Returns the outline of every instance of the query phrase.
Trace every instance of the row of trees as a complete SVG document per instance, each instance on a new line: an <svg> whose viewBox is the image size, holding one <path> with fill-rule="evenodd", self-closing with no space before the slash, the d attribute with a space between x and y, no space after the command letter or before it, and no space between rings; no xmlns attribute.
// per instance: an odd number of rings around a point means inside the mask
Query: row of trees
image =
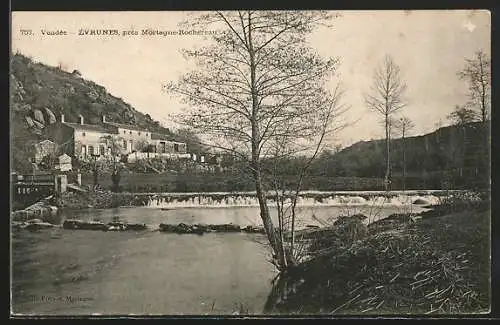
<svg viewBox="0 0 500 325"><path fill-rule="evenodd" d="M403 184L405 176L405 137L414 125L408 117L394 118L408 103L406 96L407 85L402 76L400 68L394 61L391 56L387 55L380 66L375 70L371 90L365 96L365 102L369 109L379 114L382 118L385 131L386 155L385 188L389 189L391 170L391 137L394 131L400 131L403 142ZM466 59L464 68L457 72L458 77L468 83L469 101L463 105L457 105L452 113L447 116L454 124L463 126L478 120L485 124L489 117L491 92L491 65L489 57L481 50L476 52L472 59Z"/></svg>

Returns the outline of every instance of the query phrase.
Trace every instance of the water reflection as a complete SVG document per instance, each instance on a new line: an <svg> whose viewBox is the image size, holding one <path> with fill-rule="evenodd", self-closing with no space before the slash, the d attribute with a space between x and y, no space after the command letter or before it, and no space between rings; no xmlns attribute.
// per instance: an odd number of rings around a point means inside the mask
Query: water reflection
<svg viewBox="0 0 500 325"><path fill-rule="evenodd" d="M13 275L13 312L21 313L68 315L74 314L87 315L92 313L111 314L231 314L242 309L254 314L262 313L263 305L271 286L270 281L274 274L273 268L267 261L269 253L265 247L256 243L253 239L262 235L255 234L207 234L203 237L160 233L156 231L118 232L84 231L56 228L35 232L20 232L13 235L12 271ZM115 210L68 212L62 217L85 218L98 218L104 221L118 218L123 221L144 218L142 210L123 209ZM159 222L163 217L157 216L155 222ZM73 302L69 302L67 297L72 297Z"/></svg>
<svg viewBox="0 0 500 325"><path fill-rule="evenodd" d="M75 230L56 228L33 232L20 231L12 234L12 272L13 312L21 313L68 315L111 314L229 314L242 311L252 314L275 313L277 304L295 287L290 285L290 280L279 278L272 284L276 272L269 262L270 253L265 243L264 235L240 233L210 233L200 236L169 234L156 231L160 223L235 223L243 226L260 224L258 209L246 207L225 209L182 209L165 211L148 208L121 208L105 210L67 210L58 216L59 221L70 218L108 222L115 220L147 224L150 231L110 232ZM310 217L303 224L314 223L315 219L325 221L340 211L324 208L302 210L303 214Z"/></svg>

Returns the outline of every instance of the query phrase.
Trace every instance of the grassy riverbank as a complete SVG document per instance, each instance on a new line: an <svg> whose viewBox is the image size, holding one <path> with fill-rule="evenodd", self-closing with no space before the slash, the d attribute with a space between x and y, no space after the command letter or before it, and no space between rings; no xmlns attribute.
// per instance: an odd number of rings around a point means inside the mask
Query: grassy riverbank
<svg viewBox="0 0 500 325"><path fill-rule="evenodd" d="M276 290L286 293L286 298L277 299L270 313L314 313L337 314L436 314L481 313L488 312L490 305L490 214L488 206L475 204L468 209L429 214L420 219L402 218L391 220L381 220L372 224L351 243L342 247L333 229L328 232L320 231L312 242L314 258L302 266L302 270Z"/></svg>

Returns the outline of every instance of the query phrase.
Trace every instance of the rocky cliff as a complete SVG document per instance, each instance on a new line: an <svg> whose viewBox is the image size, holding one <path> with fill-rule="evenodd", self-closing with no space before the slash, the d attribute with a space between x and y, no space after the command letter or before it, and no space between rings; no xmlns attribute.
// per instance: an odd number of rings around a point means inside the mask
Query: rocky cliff
<svg viewBox="0 0 500 325"><path fill-rule="evenodd" d="M87 123L96 124L100 122L101 116L105 112L107 120L118 123L131 124L149 129L154 132L171 133L148 115L140 112L120 98L113 96L103 87L82 77L82 73L76 70L72 71L65 71L58 67L53 67L38 63L19 53L15 53L11 58L10 84L11 136L11 152L13 169L20 171L26 171L31 170L31 164L28 159L33 156L32 147L34 142L45 139L44 130L46 126L55 122L64 113L66 122L78 122L78 115L82 115Z"/></svg>

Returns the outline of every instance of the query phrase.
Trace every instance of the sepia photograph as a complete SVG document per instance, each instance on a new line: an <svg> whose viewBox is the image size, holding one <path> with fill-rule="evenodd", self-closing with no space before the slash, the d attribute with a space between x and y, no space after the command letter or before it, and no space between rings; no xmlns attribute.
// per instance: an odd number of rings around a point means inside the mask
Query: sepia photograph
<svg viewBox="0 0 500 325"><path fill-rule="evenodd" d="M226 11L19 11L11 12L10 87L10 317L57 316L179 316L278 317L282 316L381 317L485 315L491 312L491 13L487 10L234 10Z"/></svg>

